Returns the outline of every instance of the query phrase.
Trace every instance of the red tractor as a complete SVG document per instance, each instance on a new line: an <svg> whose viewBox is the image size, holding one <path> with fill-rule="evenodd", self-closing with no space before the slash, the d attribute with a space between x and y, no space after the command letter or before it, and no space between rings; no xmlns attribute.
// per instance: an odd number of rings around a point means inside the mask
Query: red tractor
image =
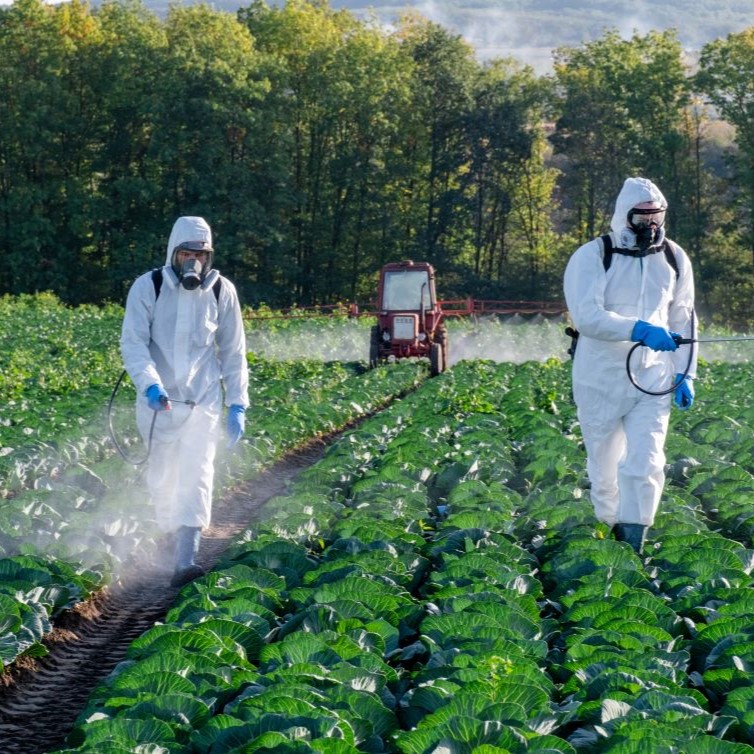
<svg viewBox="0 0 754 754"><path fill-rule="evenodd" d="M408 261L388 263L381 269L378 289L377 310L377 324L372 327L370 347L370 366L376 366L381 360L414 357L427 357L430 362L431 376L437 376L448 367L448 334L441 307L437 300L435 289L435 271L429 263Z"/></svg>

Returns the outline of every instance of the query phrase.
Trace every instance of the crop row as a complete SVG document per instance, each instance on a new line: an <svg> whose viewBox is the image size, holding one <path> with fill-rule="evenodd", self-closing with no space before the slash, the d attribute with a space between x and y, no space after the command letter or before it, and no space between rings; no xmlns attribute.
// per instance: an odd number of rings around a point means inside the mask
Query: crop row
<svg viewBox="0 0 754 754"><path fill-rule="evenodd" d="M91 704L98 732L84 723L75 735L93 750L129 751L112 730L126 728L139 740L178 751L256 750L263 747L233 716L233 701L258 685L273 687L266 675L298 677L301 661L273 660L277 641L306 641L334 630L340 650L353 629L358 650L335 652L346 675L379 657L380 701L390 715L378 725L355 715L337 714L338 724L320 728L303 715L279 714L274 732L269 719L252 721L260 732L276 734L268 750L426 751L451 745L460 750L536 751L539 745L558 751L752 751L751 722L751 550L751 408L736 401L736 386L752 378L748 366L712 365L693 411L675 416L668 446L671 478L644 564L593 521L583 471L583 459L564 365L461 365L355 433L301 480L292 493L268 506L269 519L251 529L226 566L189 589L198 589L183 633L198 634L210 614L216 622L205 629L211 641L188 646L205 680L215 665L203 661L218 634L232 650L222 671L223 691L209 682L204 719L172 709L196 694L185 686L150 714L151 692L139 677L117 703ZM261 375L257 439L245 445L240 474L263 466L280 446L306 438L310 419L324 433L339 425L328 415L329 393L310 372L316 367L251 361ZM78 498L65 519L97 496L97 482L114 478L79 461L96 457L83 440L62 466L42 454L27 477L42 493L59 492L39 500L25 486L11 490L2 508L29 492L24 513L43 521L64 490L43 489L63 473ZM228 592L238 582L230 623L243 624L246 615L263 611L252 598L262 590L269 602L256 640L217 620L226 599L215 596L213 578ZM74 584L65 562L50 564L60 572L48 583L38 561L26 564L30 597ZM384 375L377 375L374 403L363 393L336 401L346 417L380 405ZM43 597L52 604L78 599L103 576L91 566L82 574L83 587ZM357 588L335 597L321 589L349 568L360 577ZM318 643L306 665L315 665L311 685L343 687L318 667L327 650ZM399 611L363 585L388 579L398 583ZM476 684L503 709L451 706L468 702ZM326 695L309 700L322 715L351 704ZM168 729L142 731L140 714L165 721ZM532 621L500 622L501 604ZM44 628L44 615L32 610L23 631ZM373 617L398 615L397 634ZM292 416L293 438L274 419ZM146 706L135 713L124 699L135 696ZM291 402L267 393L283 384ZM372 617L362 639L352 625ZM237 643L244 647L246 665L236 665ZM346 690L377 682L360 676ZM135 644L134 656L141 662L150 652ZM310 584L319 590L308 596L299 590ZM216 741L214 726L230 729ZM262 580L249 591L247 578ZM335 374L350 367L329 365Z"/></svg>
<svg viewBox="0 0 754 754"><path fill-rule="evenodd" d="M127 465L114 451L103 426L81 441L91 451L84 464L80 455L58 452L46 454L38 447L26 452L24 483L6 486L0 516L0 579L0 670L22 654L37 656L46 652L40 640L51 630L51 621L61 612L108 583L115 566L125 557L152 545L161 536L154 523L152 507L142 489L141 469ZM248 414L248 435L234 453L218 459L218 492L229 491L241 478L249 479L292 448L318 435L328 434L377 409L394 396L409 390L426 377L426 367L408 362L367 372L361 365L324 364L320 362L269 363L251 358L250 373L256 399ZM133 436L133 407L128 403L132 437L121 438L130 457L142 458L146 451ZM23 450L15 455L20 467ZM17 472L13 478L17 483L22 475Z"/></svg>
<svg viewBox="0 0 754 754"><path fill-rule="evenodd" d="M703 501L718 485L704 485L714 468L730 468L737 445L722 446L711 428L730 423L714 415L716 391L742 376L739 368L717 367L724 376L699 398L698 414L674 419L677 438L670 449L672 476L644 563L592 519L577 423L568 396L567 366L556 364L496 365L462 363L339 440L320 462L299 477L287 495L273 500L212 574L186 587L168 618L132 645L128 658L94 694L71 737L69 751L123 752L141 744L175 752L358 752L416 754L431 752L685 752L752 752L751 709L754 687L747 678L751 652L751 551L733 538L741 532L720 530L720 509Z"/></svg>

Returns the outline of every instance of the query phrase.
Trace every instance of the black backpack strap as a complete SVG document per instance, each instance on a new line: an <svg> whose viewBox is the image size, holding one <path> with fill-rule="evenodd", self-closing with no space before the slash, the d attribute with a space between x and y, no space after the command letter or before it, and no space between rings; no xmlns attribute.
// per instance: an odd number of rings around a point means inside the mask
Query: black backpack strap
<svg viewBox="0 0 754 754"><path fill-rule="evenodd" d="M213 284L212 288L216 301L219 303L220 292L222 288L222 277L218 276L218 278L214 284Z"/></svg>
<svg viewBox="0 0 754 754"><path fill-rule="evenodd" d="M154 288L155 296L155 302L159 296L162 284L162 268L156 268L152 270L151 276Z"/></svg>
<svg viewBox="0 0 754 754"><path fill-rule="evenodd" d="M675 272L676 280L678 280L680 274L677 260L673 246L673 242L666 239L663 245L663 251L668 263Z"/></svg>
<svg viewBox="0 0 754 754"><path fill-rule="evenodd" d="M602 242L603 250L603 265L606 273L609 268L612 261L613 252L614 248L612 242L611 234L607 234L600 237Z"/></svg>

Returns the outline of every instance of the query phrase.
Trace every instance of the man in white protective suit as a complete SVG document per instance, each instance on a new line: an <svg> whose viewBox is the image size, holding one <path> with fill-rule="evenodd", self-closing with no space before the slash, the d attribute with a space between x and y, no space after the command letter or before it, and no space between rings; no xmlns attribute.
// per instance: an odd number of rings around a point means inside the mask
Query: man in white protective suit
<svg viewBox="0 0 754 754"><path fill-rule="evenodd" d="M642 177L627 178L617 198L609 234L580 246L569 260L564 274L564 291L569 313L578 333L573 362L573 393L586 450L591 499L597 519L611 526L615 539L626 542L641 556L648 526L653 525L665 481L665 446L672 396L679 409L690 409L694 399L693 381L697 369L694 345L678 345L676 337L695 338L694 287L692 264L683 249L665 237L666 199L654 183ZM650 395L637 388L628 377L626 359L635 342L647 346L635 349L630 364L636 385L651 392L668 391L663 395Z"/></svg>
<svg viewBox="0 0 754 754"><path fill-rule="evenodd" d="M245 336L240 305L234 285L213 268L212 229L202 217L185 216L177 218L168 241L165 266L137 277L129 290L120 343L123 362L137 390L136 416L140 434L151 447L146 478L160 529L175 536L175 569L170 585L181 586L203 574L202 568L196 563L202 530L210 524L216 447L223 402L228 407L226 426L229 448L244 434L245 411L248 406L248 377Z"/></svg>

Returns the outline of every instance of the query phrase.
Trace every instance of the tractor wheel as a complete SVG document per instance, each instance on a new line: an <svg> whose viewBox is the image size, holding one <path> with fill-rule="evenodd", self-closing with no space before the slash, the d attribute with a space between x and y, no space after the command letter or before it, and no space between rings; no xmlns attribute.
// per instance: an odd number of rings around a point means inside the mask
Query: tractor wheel
<svg viewBox="0 0 754 754"><path fill-rule="evenodd" d="M442 345L436 342L431 344L430 351L430 375L433 377L438 375L444 370L444 358Z"/></svg>
<svg viewBox="0 0 754 754"><path fill-rule="evenodd" d="M369 368L375 368L379 362L379 347L380 329L378 325L374 325L371 329L369 361Z"/></svg>
<svg viewBox="0 0 754 754"><path fill-rule="evenodd" d="M443 324L438 327L437 334L437 340L442 348L443 358L442 371L449 369L449 340L447 327Z"/></svg>

